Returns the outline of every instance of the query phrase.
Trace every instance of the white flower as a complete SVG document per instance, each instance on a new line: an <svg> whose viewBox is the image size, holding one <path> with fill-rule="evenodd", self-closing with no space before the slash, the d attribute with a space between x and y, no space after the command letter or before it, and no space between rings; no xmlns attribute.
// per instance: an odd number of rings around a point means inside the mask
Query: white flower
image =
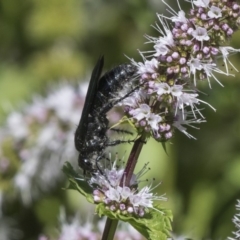
<svg viewBox="0 0 240 240"><path fill-rule="evenodd" d="M196 127L191 124L198 124L206 121L202 119L197 119L196 117L192 117L193 114L190 112L185 112L183 115L183 111L179 110L178 110L176 114L176 119L172 125L180 131L184 133L187 137L195 139L197 139L194 137L186 131L186 128L182 125L184 125L197 129Z"/></svg>
<svg viewBox="0 0 240 240"><path fill-rule="evenodd" d="M191 94L187 93L183 93L178 97L178 101L177 104L179 108L180 109L184 109L185 105L187 106L191 106L192 110L193 110L193 109L195 105L195 104L199 104L199 100L197 98L198 94Z"/></svg>
<svg viewBox="0 0 240 240"><path fill-rule="evenodd" d="M157 131L159 127L158 128L158 123L161 122L162 118L158 115L153 113L151 113L147 115L146 118L146 119L148 123L151 127L152 129Z"/></svg>
<svg viewBox="0 0 240 240"><path fill-rule="evenodd" d="M215 112L217 110L214 108L208 103L204 101L197 98L198 96L198 94L192 93L182 93L181 95L177 97L178 102L177 103L177 108L181 109L183 114L183 119L184 117L184 109L186 106L190 106L192 111L193 116L196 117L195 112L198 112L201 117L204 118L201 113L199 109L196 106L196 104L204 103L205 104L212 108ZM177 109L176 110L177 112Z"/></svg>
<svg viewBox="0 0 240 240"><path fill-rule="evenodd" d="M72 222L68 223L67 222L63 222L61 227L60 234L58 240L77 240L81 239L98 240L99 238L99 234L93 232L94 225L92 223L88 222L87 222L84 224L80 224L79 220L78 219L76 215Z"/></svg>
<svg viewBox="0 0 240 240"><path fill-rule="evenodd" d="M159 42L158 40L154 46L155 51L156 49L156 53L154 55L155 57L164 56L169 52L169 48L165 45L159 40Z"/></svg>
<svg viewBox="0 0 240 240"><path fill-rule="evenodd" d="M48 107L55 110L58 117L64 121L69 121L69 117L70 119L72 116L74 105L75 100L76 98L76 94L73 87L66 85L65 85L60 89L59 89L54 92L50 94L46 100L46 103Z"/></svg>
<svg viewBox="0 0 240 240"><path fill-rule="evenodd" d="M95 174L95 176L91 178L89 182L91 186L92 185L95 184L103 188L106 186L108 188L113 187L117 187L120 183L122 176L124 172L124 169L122 168L119 169L117 165L117 161L113 161L115 162L108 168L104 167L104 175L100 174ZM108 176L107 178L104 176Z"/></svg>
<svg viewBox="0 0 240 240"><path fill-rule="evenodd" d="M139 102L143 102L147 100L149 96L145 89L140 89L136 91L128 97L126 98L117 105L120 106L128 106L134 108L136 108L137 107Z"/></svg>
<svg viewBox="0 0 240 240"><path fill-rule="evenodd" d="M174 97L178 97L182 95L183 91L183 86L181 85L173 85L171 88L170 94L171 93Z"/></svg>
<svg viewBox="0 0 240 240"><path fill-rule="evenodd" d="M139 64L138 71L139 74L151 73L155 73L157 68L158 68L159 62L158 63L157 59L153 58L149 61L147 60L143 63L145 64L139 63L137 64Z"/></svg>
<svg viewBox="0 0 240 240"><path fill-rule="evenodd" d="M134 109L129 112L133 117L134 118L138 120L139 121L146 117L150 114L151 109L149 105L145 104L141 104L139 107L139 108Z"/></svg>
<svg viewBox="0 0 240 240"><path fill-rule="evenodd" d="M194 0L196 1L192 1L195 6L200 7L207 8L210 2L210 0Z"/></svg>
<svg viewBox="0 0 240 240"><path fill-rule="evenodd" d="M137 106L138 102L138 96L137 96L134 94L132 94L132 95L126 98L117 105L120 106L128 106L133 107L133 108Z"/></svg>
<svg viewBox="0 0 240 240"><path fill-rule="evenodd" d="M169 52L169 47L174 46L175 46L175 44L172 32L171 31L168 27L168 26L164 21L163 16L159 14L157 14L158 17L161 24L163 28L163 30L159 27L157 25L157 30L160 32L163 37L155 38L153 38L149 37L150 41L154 42L154 48L156 52L154 55L155 57L164 56Z"/></svg>
<svg viewBox="0 0 240 240"><path fill-rule="evenodd" d="M164 31L165 29L165 35L164 37L160 37L158 41L158 44L160 44L160 43L164 45L173 46L175 45L173 36L171 31L170 30L165 28Z"/></svg>
<svg viewBox="0 0 240 240"><path fill-rule="evenodd" d="M111 187L106 191L104 192L106 193L104 193L109 200L114 201L115 201L119 202L121 199L121 189L122 188L118 187L116 189L112 187Z"/></svg>
<svg viewBox="0 0 240 240"><path fill-rule="evenodd" d="M116 170L114 166L112 169L113 170L110 170L106 169L106 173L108 176L108 180L112 186L116 186L118 185L120 181L124 170L123 169L121 170Z"/></svg>
<svg viewBox="0 0 240 240"><path fill-rule="evenodd" d="M153 200L152 202L153 193L150 192L150 188L146 186L145 187L141 189L139 193L136 194L131 196L130 199L130 200L134 207L145 206L143 207L153 208ZM162 198L161 200L163 200Z"/></svg>
<svg viewBox="0 0 240 240"><path fill-rule="evenodd" d="M7 126L9 130L11 135L18 140L19 139L21 139L27 136L29 133L28 122L27 124L26 120L22 114L18 112L14 112L10 114L7 119Z"/></svg>
<svg viewBox="0 0 240 240"><path fill-rule="evenodd" d="M182 10L180 10L176 16L171 17L172 22L175 22L188 23L188 19L184 16L186 15L184 11Z"/></svg>
<svg viewBox="0 0 240 240"><path fill-rule="evenodd" d="M177 0L177 4L180 10L181 11L176 12L174 8L173 8L164 0L161 1L168 7L167 11L171 13L174 16L169 18L168 17L161 15L159 15L160 18L164 18L169 19L173 22L187 23L188 21L188 19L184 16L186 15L184 11L182 10L180 5L179 0Z"/></svg>
<svg viewBox="0 0 240 240"><path fill-rule="evenodd" d="M211 6L210 10L208 12L208 16L211 18L215 18L216 19L222 17L222 14L221 9L215 6Z"/></svg>
<svg viewBox="0 0 240 240"><path fill-rule="evenodd" d="M123 187L119 187L118 185L118 190L121 194L123 200L129 198L132 194L133 196L133 194L130 188L125 186Z"/></svg>
<svg viewBox="0 0 240 240"><path fill-rule="evenodd" d="M196 26L196 29L192 31L192 36L197 40L201 42L203 41L207 41L211 38L208 35L207 31L206 29L202 27Z"/></svg>
<svg viewBox="0 0 240 240"><path fill-rule="evenodd" d="M28 117L32 118L32 122L33 121L36 119L39 123L42 123L47 120L46 119L48 114L48 109L46 108L46 104L42 101L41 97L37 96L34 96L33 99L33 103L27 106L26 113L27 111Z"/></svg>
<svg viewBox="0 0 240 240"><path fill-rule="evenodd" d="M203 70L206 75L209 85L210 89L211 88L210 77L213 77L217 83L218 82L221 86L223 86L219 80L216 77L213 73L215 72L229 76L233 74L226 73L219 69L215 63L206 63L196 58L191 58L189 62L187 63L190 68L190 73L192 73L194 77L194 84L196 87L196 71L199 70Z"/></svg>
<svg viewBox="0 0 240 240"><path fill-rule="evenodd" d="M56 123L52 122L42 128L37 139L37 143L39 147L45 147L50 149L55 150L57 149L59 145L55 139L57 139L56 134L59 133L59 129Z"/></svg>
<svg viewBox="0 0 240 240"><path fill-rule="evenodd" d="M176 85L170 86L166 83L155 83L154 85L154 89L160 97L163 94L173 94L171 95L177 97L180 96L182 94L183 86L181 85Z"/></svg>
<svg viewBox="0 0 240 240"><path fill-rule="evenodd" d="M213 73L214 72L215 72L226 75L228 75L229 76L233 74L230 74L226 73L219 69L215 63L203 63L202 65L202 69L203 67L205 74L206 72L208 83L209 83L209 87L211 88L210 79L210 77L213 77L217 83L218 82L222 87L223 85L221 83L216 77Z"/></svg>
<svg viewBox="0 0 240 240"><path fill-rule="evenodd" d="M187 64L190 68L190 73L192 73L194 77L194 84L196 87L196 72L197 70L201 70L203 67L201 61L197 58L191 58Z"/></svg>
<svg viewBox="0 0 240 240"><path fill-rule="evenodd" d="M141 104L139 108L135 109L134 109L129 112L132 116L134 118L138 121L144 119L148 122L147 123L152 129L153 130L157 131L158 129L158 123L163 119L157 114L155 114L150 112L151 110L150 106L146 104Z"/></svg>
<svg viewBox="0 0 240 240"><path fill-rule="evenodd" d="M170 86L166 83L155 83L154 85L154 89L157 93L160 97L163 93L164 94L169 93L170 91Z"/></svg>
<svg viewBox="0 0 240 240"><path fill-rule="evenodd" d="M14 180L14 184L16 188L20 191L21 197L24 204L27 205L32 201L31 184L31 178L23 173L19 173L15 176Z"/></svg>
<svg viewBox="0 0 240 240"><path fill-rule="evenodd" d="M239 72L238 71L234 65L229 61L228 57L230 54L234 54L235 53L240 52L240 49L235 49L231 47L227 46L223 46L225 47L219 47L219 49L222 54L223 59L226 69L227 74L229 74L228 65L229 62L230 66L234 68L235 70L235 71Z"/></svg>

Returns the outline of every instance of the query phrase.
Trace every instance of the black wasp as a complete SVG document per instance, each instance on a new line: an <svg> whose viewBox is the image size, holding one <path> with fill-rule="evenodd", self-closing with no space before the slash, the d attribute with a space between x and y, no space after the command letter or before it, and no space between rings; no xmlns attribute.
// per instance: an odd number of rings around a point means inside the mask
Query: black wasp
<svg viewBox="0 0 240 240"><path fill-rule="evenodd" d="M125 96L116 98L117 94L125 87L127 82L132 81L136 72L136 67L130 64L123 64L116 67L106 73L100 78L104 62L103 56L101 57L94 68L91 77L80 121L75 133L75 148L79 151L78 164L83 169L84 173L88 172L93 173L98 169L98 160L102 158L104 149L109 146L113 146L125 142L132 142L133 140L124 141L120 140L110 141L106 133L108 129L109 122L107 118L107 112L114 106L132 93L135 89L130 90Z"/></svg>

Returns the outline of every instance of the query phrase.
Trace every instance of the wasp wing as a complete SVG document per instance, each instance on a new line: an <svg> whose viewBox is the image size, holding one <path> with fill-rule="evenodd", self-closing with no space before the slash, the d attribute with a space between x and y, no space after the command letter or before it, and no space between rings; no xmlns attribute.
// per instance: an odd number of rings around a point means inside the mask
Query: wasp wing
<svg viewBox="0 0 240 240"><path fill-rule="evenodd" d="M84 105L80 121L75 133L75 139L74 137L75 145L76 149L79 151L81 150L81 146L84 141L85 137L87 133L88 125L88 118L93 109L93 105L94 99L96 96L98 89L98 84L99 80L102 70L104 62L104 58L102 57L101 56L94 68L91 77Z"/></svg>

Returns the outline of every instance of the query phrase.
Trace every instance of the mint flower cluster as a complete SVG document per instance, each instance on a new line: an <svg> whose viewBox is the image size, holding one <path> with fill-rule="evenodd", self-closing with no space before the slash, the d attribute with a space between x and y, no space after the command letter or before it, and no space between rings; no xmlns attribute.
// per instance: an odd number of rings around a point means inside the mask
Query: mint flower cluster
<svg viewBox="0 0 240 240"><path fill-rule="evenodd" d="M211 105L199 98L199 93L197 86L200 81L207 81L211 89L211 77L221 85L217 78L216 73L230 76L229 67L236 69L227 57L233 53L240 51L224 44L230 39L239 26L240 20L240 6L236 1L222 0L196 0L191 2L192 8L187 17L177 2L181 11L177 12L173 9L164 1L168 8L168 12L173 16L169 17L158 14L158 18L162 27L155 25L161 36L157 37L146 36L148 43L153 44L154 50L146 52L140 52L144 62L137 62L132 59L132 63L136 66L140 79L140 83L143 87L128 98L123 101L126 113L130 122L134 125L140 134L144 132L147 136L151 136L158 141L164 142L172 138L175 130L178 129L190 138L195 138L187 132L187 127L196 127L195 125L206 121L201 112L200 104L204 104L215 110ZM224 70L220 69L217 60L222 57L225 66ZM173 26L171 30L169 26Z"/></svg>
<svg viewBox="0 0 240 240"><path fill-rule="evenodd" d="M153 188L146 186L139 190L139 179L148 171L147 164L136 174L132 176L129 186L125 186L124 181L124 168L117 165L118 160L116 159L108 168L104 169L104 173L97 173L93 176L91 178L89 182L94 188L93 195L95 203L104 203L106 208L113 212L117 212L124 215L134 215L139 217L143 217L150 207L154 210L153 201L167 200L164 196L157 196L152 193ZM120 183L123 178L123 185Z"/></svg>
<svg viewBox="0 0 240 240"><path fill-rule="evenodd" d="M4 128L0 129L1 133L0 142L0 177L4 183L0 189L0 209L2 200L8 193L10 186L20 195L24 205L29 205L40 196L44 192L49 191L55 187L59 182L63 180L63 175L61 169L63 164L67 159L77 168L76 157L76 153L73 143L73 133L79 120L79 115L83 106L86 89L83 84L78 86L71 85L66 82L54 87L54 91L50 91L45 97L41 96L34 96L32 102L24 105L20 111L11 111L7 118ZM7 176L12 173L12 180ZM5 190L3 186L8 186Z"/></svg>

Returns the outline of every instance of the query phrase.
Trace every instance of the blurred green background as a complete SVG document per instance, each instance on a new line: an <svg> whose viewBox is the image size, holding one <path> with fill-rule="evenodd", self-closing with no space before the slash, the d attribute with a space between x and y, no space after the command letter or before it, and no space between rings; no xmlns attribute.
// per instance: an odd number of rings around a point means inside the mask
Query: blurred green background
<svg viewBox="0 0 240 240"><path fill-rule="evenodd" d="M105 54L105 69L109 69L128 60L125 55L138 61L142 60L136 49L144 50L151 49L151 44L145 44L144 35L158 36L158 32L150 26L157 21L156 12L163 13L166 7L158 0L131 0L127 1L107 0L17 0L0 0L0 88L0 120L3 122L9 110L18 106L19 102L28 101L35 92L43 92L51 83L64 79L75 81L86 78L89 74L99 56ZM201 130L189 130L198 140L190 140L182 134L177 132L171 144L168 144L168 155L165 154L160 144L150 140L142 152L141 159L143 163L150 160L152 171L146 178L156 178L163 182L159 188L159 193L166 193L169 200L163 205L172 208L174 216L173 229L176 234L184 234L192 236L196 239L225 239L234 229L231 220L235 211L236 198L240 199L240 112L239 95L240 85L239 74L233 72L237 76L234 78L218 77L224 85L224 89L212 80L212 89L202 82L200 89L206 93L203 98L217 109L216 113L207 107L203 112L208 122L201 125ZM21 227L28 239L35 239L40 232L47 229L57 221L58 207L63 204L61 197L64 193L56 192L44 198L25 211L25 217L15 214L21 223ZM74 193L67 193L68 203L68 208L73 212L79 209L84 215L87 211L86 201ZM236 48L240 48L240 32L236 32L230 44ZM240 54L231 57L233 63L239 68ZM36 224L29 233L28 225L33 217ZM172 6L176 6L175 1L168 1ZM183 9L189 9L190 5L183 5Z"/></svg>

